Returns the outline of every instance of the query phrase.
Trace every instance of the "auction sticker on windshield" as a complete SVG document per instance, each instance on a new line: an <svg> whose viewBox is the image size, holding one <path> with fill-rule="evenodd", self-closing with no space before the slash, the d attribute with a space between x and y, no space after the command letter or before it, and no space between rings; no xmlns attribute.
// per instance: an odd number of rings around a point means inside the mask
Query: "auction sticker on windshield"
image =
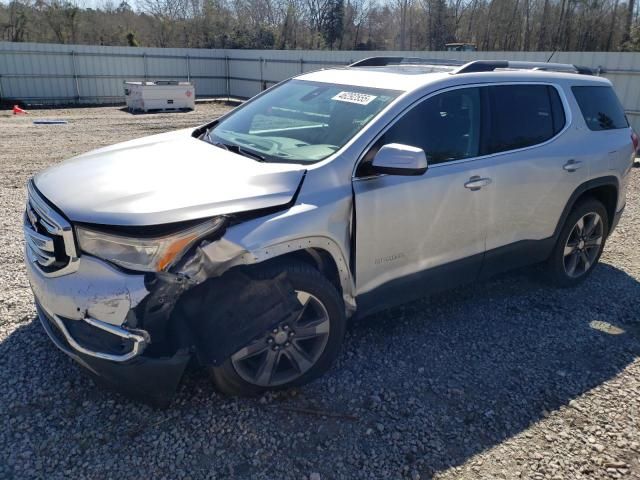
<svg viewBox="0 0 640 480"><path fill-rule="evenodd" d="M377 98L377 96L361 93L355 92L351 92L343 91L331 98L334 100L352 103L363 105L368 105L372 101Z"/></svg>

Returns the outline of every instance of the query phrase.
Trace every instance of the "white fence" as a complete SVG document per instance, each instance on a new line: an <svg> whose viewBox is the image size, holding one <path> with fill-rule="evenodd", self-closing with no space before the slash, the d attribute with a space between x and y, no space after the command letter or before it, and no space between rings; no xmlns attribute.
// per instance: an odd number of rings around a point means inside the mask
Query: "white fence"
<svg viewBox="0 0 640 480"><path fill-rule="evenodd" d="M436 52L416 51L408 52L268 50L214 50L196 49L121 47L0 42L0 101L20 101L31 104L79 103L83 104L124 103L123 80L188 80L195 84L197 97L251 97L266 87L299 73L337 65L345 65L362 58L376 55L458 59L458 60L491 59L546 61L552 56L551 52ZM568 52L556 52L550 61L604 68L606 77L614 83L616 90L635 129L640 131L640 53Z"/></svg>

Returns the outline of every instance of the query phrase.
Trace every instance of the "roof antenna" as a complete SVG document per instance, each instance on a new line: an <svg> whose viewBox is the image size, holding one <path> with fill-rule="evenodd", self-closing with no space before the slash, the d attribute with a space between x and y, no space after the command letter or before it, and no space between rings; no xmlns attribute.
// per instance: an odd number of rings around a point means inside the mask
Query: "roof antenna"
<svg viewBox="0 0 640 480"><path fill-rule="evenodd" d="M546 59L546 63L549 63L550 61L557 51L557 49L555 49L551 54L547 60Z"/></svg>

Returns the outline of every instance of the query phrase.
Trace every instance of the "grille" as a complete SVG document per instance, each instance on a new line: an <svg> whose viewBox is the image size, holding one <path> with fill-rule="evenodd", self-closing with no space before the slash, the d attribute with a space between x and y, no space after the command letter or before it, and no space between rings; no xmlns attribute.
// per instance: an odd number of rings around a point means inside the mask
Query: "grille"
<svg viewBox="0 0 640 480"><path fill-rule="evenodd" d="M23 229L25 237L28 258L47 276L58 276L70 273L77 269L78 263L72 229L71 225L58 213L50 207L38 193L30 181L28 187L28 200L24 217L24 224Z"/></svg>

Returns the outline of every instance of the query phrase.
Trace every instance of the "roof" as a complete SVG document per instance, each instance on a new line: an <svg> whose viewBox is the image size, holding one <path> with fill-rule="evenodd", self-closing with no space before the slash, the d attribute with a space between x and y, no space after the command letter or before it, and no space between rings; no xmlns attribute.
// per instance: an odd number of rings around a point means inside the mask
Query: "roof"
<svg viewBox="0 0 640 480"><path fill-rule="evenodd" d="M537 81L546 82L563 82L569 80L573 84L599 84L610 85L609 81L602 77L557 71L506 68L487 71L475 71L471 70L466 73L454 73L461 67L455 66L437 65L401 64L400 65L348 67L325 69L303 74L295 78L302 80L365 87L397 90L406 92L415 90L435 83L451 86L478 83L509 82Z"/></svg>
<svg viewBox="0 0 640 480"><path fill-rule="evenodd" d="M439 67L439 72L420 66L390 66L388 67L381 67L345 68L325 69L301 75L296 79L326 83L341 84L355 86L406 91L413 90L440 78L446 78L453 69L449 67Z"/></svg>

